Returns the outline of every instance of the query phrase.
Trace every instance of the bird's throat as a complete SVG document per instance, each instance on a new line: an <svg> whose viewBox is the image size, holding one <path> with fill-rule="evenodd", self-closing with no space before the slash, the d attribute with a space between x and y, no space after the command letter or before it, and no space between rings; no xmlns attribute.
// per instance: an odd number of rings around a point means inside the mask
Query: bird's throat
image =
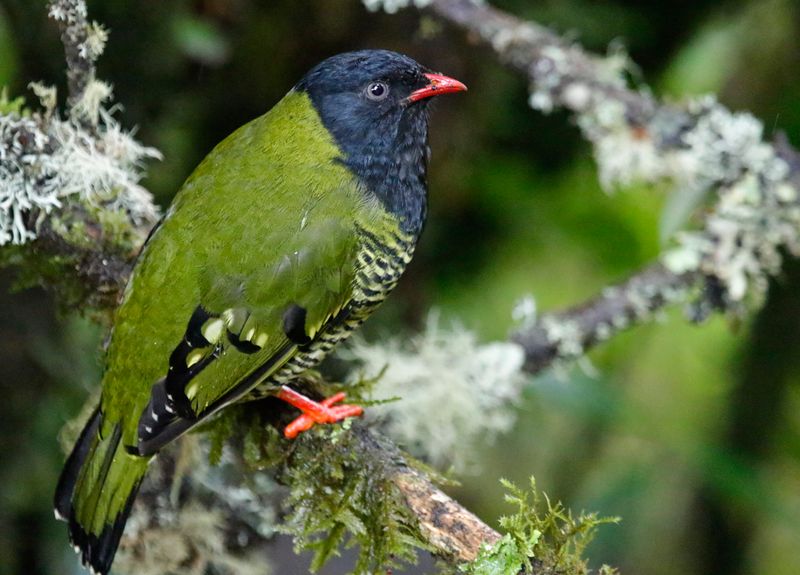
<svg viewBox="0 0 800 575"><path fill-rule="evenodd" d="M427 214L427 166L429 150L427 139L427 113L411 114L402 124L394 139L385 146L379 148L363 149L351 152L343 161L363 184L367 192L374 195L389 213L398 218L402 231L416 237L421 233Z"/></svg>

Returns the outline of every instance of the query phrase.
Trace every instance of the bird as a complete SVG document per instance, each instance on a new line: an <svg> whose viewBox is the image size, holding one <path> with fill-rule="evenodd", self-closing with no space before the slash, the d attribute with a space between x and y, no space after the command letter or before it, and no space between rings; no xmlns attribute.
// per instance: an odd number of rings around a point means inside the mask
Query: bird
<svg viewBox="0 0 800 575"><path fill-rule="evenodd" d="M273 394L302 412L283 432L290 439L317 424L332 423L362 414L361 406L344 404L343 392L318 402L296 390L299 375L316 365L370 315L390 293L411 260L426 219L429 103L432 97L467 90L463 83L428 69L407 56L387 50L362 50L334 55L312 68L270 111L242 126L217 145L192 172L143 246L117 308L105 356L100 400L68 456L57 484L54 501L56 517L68 523L69 536L85 567L101 575L109 572L128 516L149 463L161 448L233 403Z"/></svg>

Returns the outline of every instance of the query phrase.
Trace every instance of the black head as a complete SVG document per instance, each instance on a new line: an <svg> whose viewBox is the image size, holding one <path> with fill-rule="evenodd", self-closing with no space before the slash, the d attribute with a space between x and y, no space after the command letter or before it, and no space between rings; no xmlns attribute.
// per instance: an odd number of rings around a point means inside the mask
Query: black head
<svg viewBox="0 0 800 575"><path fill-rule="evenodd" d="M428 104L431 96L467 89L459 82L433 73L407 56L385 50L364 50L336 55L318 64L295 86L295 90L307 93L325 126L333 136L342 152L341 160L361 179L367 190L375 194L389 210L398 215L408 229L418 230L424 221L426 184Z"/></svg>

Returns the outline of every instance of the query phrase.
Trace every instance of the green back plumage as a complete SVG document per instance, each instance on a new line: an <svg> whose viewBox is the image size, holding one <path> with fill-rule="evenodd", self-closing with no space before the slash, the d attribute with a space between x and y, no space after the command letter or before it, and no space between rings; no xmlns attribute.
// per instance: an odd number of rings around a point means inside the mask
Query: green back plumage
<svg viewBox="0 0 800 575"><path fill-rule="evenodd" d="M145 246L118 311L107 356L100 410L99 437L92 439L72 497L75 519L88 537L103 537L132 499L150 458L130 454L126 446L136 446L138 420L149 401L152 385L166 374L170 354L183 337L188 322L198 305L214 314L244 310L251 339L262 344L256 353L241 353L220 339L224 351L192 380L187 392L198 416L255 369L281 354L264 377L278 369L298 351L285 334L281 318L288 305L297 304L306 309L305 328L310 337L351 300L358 263L359 244L355 226L383 234L392 221L377 201L365 194L350 171L335 159L341 154L306 95L292 91L268 113L237 130L213 150L186 181L160 225Z"/></svg>
<svg viewBox="0 0 800 575"><path fill-rule="evenodd" d="M195 412L200 413L243 377L287 344L280 318L289 304L296 303L307 309L307 329L316 329L350 299L358 246L354 225L359 221L378 220L381 209L377 202L368 201L350 172L334 159L341 155L305 94L291 92L272 111L237 130L213 150L184 184L166 218L148 243L118 313L107 361L102 407L107 419L115 420L126 413L140 413L148 401L151 384L165 375L167 357L181 339L194 309L199 305L217 315L231 309L244 309L253 316L248 322L266 342L261 351L250 355L227 351L193 381ZM123 441L135 445L136 418L129 418L123 429Z"/></svg>

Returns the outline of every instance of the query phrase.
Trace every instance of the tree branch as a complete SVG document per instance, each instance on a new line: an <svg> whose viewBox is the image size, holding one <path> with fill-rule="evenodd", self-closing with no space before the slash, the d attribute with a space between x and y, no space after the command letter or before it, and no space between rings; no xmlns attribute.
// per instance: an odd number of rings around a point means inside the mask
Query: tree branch
<svg viewBox="0 0 800 575"><path fill-rule="evenodd" d="M525 352L525 370L532 374L538 373L556 361L575 359L582 356L594 346L607 340L617 333L630 327L650 320L660 310L672 303L684 300L687 292L700 278L699 274L675 274L666 269L662 264L656 263L637 273L619 285L605 288L601 294L586 302L565 310L544 315L530 325L517 330L510 339L522 346Z"/></svg>
<svg viewBox="0 0 800 575"><path fill-rule="evenodd" d="M387 478L394 484L403 496L410 511L417 519L419 528L424 538L438 555L456 563L472 561L476 558L482 545L491 545L500 539L500 534L484 523L476 516L433 484L427 476L409 465L401 451L385 438L378 438L375 434L361 427L358 431L358 444L359 458L381 459L389 462Z"/></svg>
<svg viewBox="0 0 800 575"><path fill-rule="evenodd" d="M94 62L96 57L92 51L88 49L87 42L90 36L90 28L87 18L87 8L84 0L52 0L49 6L50 16L59 23L61 34L61 40L65 50L67 69L67 78L69 95L68 106L73 107L82 97L89 83L95 76L95 69Z"/></svg>
<svg viewBox="0 0 800 575"><path fill-rule="evenodd" d="M502 537L499 533L487 525L471 512L438 488L423 473L407 467L398 470L392 480L403 495L410 510L417 518L422 535L439 556L447 558L456 564L474 561L482 547L494 545Z"/></svg>
<svg viewBox="0 0 800 575"><path fill-rule="evenodd" d="M537 89L548 91L553 102L579 113L584 113L591 99L601 97L622 103L631 123L644 125L654 116L659 107L656 101L647 94L629 90L615 68L618 64L585 52L578 45L570 43L550 30L534 22L521 20L486 3L472 0L432 0L426 10L442 20L460 28L472 38L478 38L494 50L502 62L537 84ZM579 95L574 88L581 85L587 87Z"/></svg>
<svg viewBox="0 0 800 575"><path fill-rule="evenodd" d="M175 538L186 537L179 547L192 549L191 555L208 555L208 549L203 549L204 539L193 540L192 531L181 526L182 518L176 514L174 501L179 493L182 509L191 507L195 521L202 515L213 515L218 528L223 530L232 555L243 555L263 542L264 531L273 532L276 518L270 515L280 504L275 498L275 486L271 479L263 477L255 481L263 472L255 470L244 461L241 437L233 438L233 449L219 467L208 468L206 449L197 449L198 441L192 436L181 440L158 456L135 504L131 522L134 527L126 531L116 565L123 572L138 572L151 556L162 557L166 554L146 548L157 546L148 533L172 533L167 545L175 546ZM360 468L368 467L371 480L380 490L395 489L415 524L410 526L435 555L456 565L475 560L482 547L494 544L502 536L437 487L426 474L410 464L405 454L390 440L356 421L348 433L345 453L340 454L328 444L330 439L301 436L289 447L283 445L279 463L270 465L282 483L309 465L308 451L317 452L321 458L335 458L342 454ZM261 425L276 426L287 420L288 410L270 405L269 409L251 405L237 408L242 412L262 411ZM304 505L313 506L318 494L304 488ZM219 563L222 556L206 558L208 562ZM175 556L176 566L181 562L182 556ZM280 493L276 499L284 500L287 496ZM270 524L266 529L258 523ZM162 569L169 570L169 565L162 565Z"/></svg>
<svg viewBox="0 0 800 575"><path fill-rule="evenodd" d="M576 123L594 146L602 183L608 188L640 181L652 183L668 180L675 188L674 193L700 197L694 208L711 203L698 229L676 233L673 244L656 263L590 301L565 311L546 315L515 332L511 339L525 348L527 369L536 373L556 360L573 359L622 329L651 319L653 313L667 304L686 299L692 292L699 296L689 316L695 322L703 319L712 311L743 311L746 300L761 301L769 275L779 273L784 252L800 255L800 156L783 136L773 145L763 142L763 125L747 113L732 113L711 99L698 100L682 107L660 103L647 91L627 88L626 71L632 66L619 54L598 58L534 22L526 22L484 3L471 0L432 0L425 10L491 47L502 62L524 75L531 83L531 106L546 113L558 106L574 112Z"/></svg>

